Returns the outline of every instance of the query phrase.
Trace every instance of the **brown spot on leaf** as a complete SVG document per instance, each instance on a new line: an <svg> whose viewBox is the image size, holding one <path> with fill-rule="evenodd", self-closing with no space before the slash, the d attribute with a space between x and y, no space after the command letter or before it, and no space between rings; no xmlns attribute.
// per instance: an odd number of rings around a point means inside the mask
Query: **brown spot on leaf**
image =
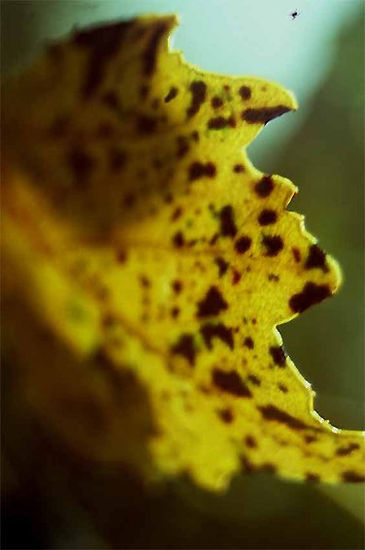
<svg viewBox="0 0 365 550"><path fill-rule="evenodd" d="M178 280L174 280L172 283L172 287L175 293L178 294L181 292L182 288L182 282Z"/></svg>
<svg viewBox="0 0 365 550"><path fill-rule="evenodd" d="M202 103L205 101L207 88L206 84L202 81L193 81L190 86L190 90L192 94L192 98L191 103L187 110L187 117L190 118L194 116L199 110Z"/></svg>
<svg viewBox="0 0 365 550"><path fill-rule="evenodd" d="M185 241L183 233L180 231L179 231L175 233L172 239L174 246L179 248L183 246L185 243Z"/></svg>
<svg viewBox="0 0 365 550"><path fill-rule="evenodd" d="M309 444L318 440L317 439L315 436L311 435L305 435L304 438L305 442Z"/></svg>
<svg viewBox="0 0 365 550"><path fill-rule="evenodd" d="M182 334L176 344L171 347L171 352L176 355L180 355L184 357L189 363L192 367L195 363L196 349L195 350L194 339L191 334L184 333L186 334Z"/></svg>
<svg viewBox="0 0 365 550"><path fill-rule="evenodd" d="M261 197L262 198L264 198L270 195L274 187L273 181L271 176L270 175L266 175L261 178L259 182L256 183L254 188L257 195Z"/></svg>
<svg viewBox="0 0 365 550"><path fill-rule="evenodd" d="M125 152L121 150L116 148L112 148L109 152L109 162L110 170L113 172L117 172L122 169L125 165L126 161L126 154Z"/></svg>
<svg viewBox="0 0 365 550"><path fill-rule="evenodd" d="M155 132L157 125L157 119L153 117L145 115L139 115L136 120L136 128L139 134L151 134Z"/></svg>
<svg viewBox="0 0 365 550"><path fill-rule="evenodd" d="M313 282L309 282L304 285L303 290L299 293L295 294L291 297L289 301L289 305L292 311L297 313L301 313L311 306L322 301L327 297L331 295L330 289L328 285L326 284L319 285Z"/></svg>
<svg viewBox="0 0 365 550"><path fill-rule="evenodd" d="M251 89L247 86L244 85L240 87L239 92L240 95L243 100L247 100L251 98L251 93L252 95Z"/></svg>
<svg viewBox="0 0 365 550"><path fill-rule="evenodd" d="M253 384L256 386L260 386L261 384L261 380L256 376L252 374L248 376L248 380Z"/></svg>
<svg viewBox="0 0 365 550"><path fill-rule="evenodd" d="M175 221L181 217L182 211L183 211L181 207L176 207L176 208L172 214L171 217L171 221Z"/></svg>
<svg viewBox="0 0 365 550"><path fill-rule="evenodd" d="M241 119L250 124L265 124L273 119L282 115L291 110L284 105L279 105L275 107L251 108L247 109L242 112Z"/></svg>
<svg viewBox="0 0 365 550"><path fill-rule="evenodd" d="M187 138L183 136L179 136L175 139L177 139L177 157L180 158L184 157L189 150L189 146Z"/></svg>
<svg viewBox="0 0 365 550"><path fill-rule="evenodd" d="M247 435L244 440L247 447L251 448L255 448L257 447L257 443L255 438L253 436L249 435Z"/></svg>
<svg viewBox="0 0 365 550"><path fill-rule="evenodd" d="M233 268L232 269L232 284L234 285L238 284L241 279L242 275L239 271Z"/></svg>
<svg viewBox="0 0 365 550"><path fill-rule="evenodd" d="M224 258L218 257L216 258L215 259L215 263L217 264L219 272L219 277L223 276L226 272L230 264L223 259Z"/></svg>
<svg viewBox="0 0 365 550"><path fill-rule="evenodd" d="M233 338L232 329L227 327L223 323L215 324L211 324L209 323L202 326L200 330L206 345L211 351L212 347L212 342L213 338L218 338L224 343L231 349L235 348Z"/></svg>
<svg viewBox="0 0 365 550"><path fill-rule="evenodd" d="M340 447L336 450L336 455L339 456L346 456L350 454L355 450L359 449L361 447L357 444L355 443L350 443L348 446Z"/></svg>
<svg viewBox="0 0 365 550"><path fill-rule="evenodd" d="M254 347L254 342L252 338L250 337L246 337L244 340L243 345L249 349L253 349Z"/></svg>
<svg viewBox="0 0 365 550"><path fill-rule="evenodd" d="M180 312L180 309L178 307L175 307L171 308L171 315L173 318L177 318Z"/></svg>
<svg viewBox="0 0 365 550"><path fill-rule="evenodd" d="M268 256L273 257L277 255L283 248L283 241L281 237L276 235L277 236L273 236L265 235L262 241L265 247L266 247L266 251L265 255Z"/></svg>
<svg viewBox="0 0 365 550"><path fill-rule="evenodd" d="M286 354L283 348L279 346L271 346L269 349L270 354L272 357L275 364L283 368L286 364Z"/></svg>
<svg viewBox="0 0 365 550"><path fill-rule="evenodd" d="M89 48L90 51L87 59L86 76L82 86L82 93L85 98L90 97L98 88L104 76L107 64L118 51L124 38L129 30L135 23L131 21L129 21L106 26L98 27L79 32L73 37L73 44L82 48Z"/></svg>
<svg viewBox="0 0 365 550"><path fill-rule="evenodd" d="M246 252L250 247L252 242L251 238L247 236L242 236L236 241L234 246L236 251L240 254L242 254Z"/></svg>
<svg viewBox="0 0 365 550"><path fill-rule="evenodd" d="M233 209L231 205L226 205L221 209L219 214L220 220L220 231L222 236L228 236L233 237L237 234L237 229L235 224L234 219Z"/></svg>
<svg viewBox="0 0 365 550"><path fill-rule="evenodd" d="M258 218L258 223L262 226L270 225L275 223L277 219L277 215L275 211L270 209L265 209L263 210L262 210Z"/></svg>
<svg viewBox="0 0 365 550"><path fill-rule="evenodd" d="M306 429L310 427L301 420L296 418L275 406L276 405L268 405L266 406L259 406L258 408L264 418L269 421L275 421L283 424L294 430L301 430Z"/></svg>
<svg viewBox="0 0 365 550"><path fill-rule="evenodd" d="M93 157L81 148L76 146L70 153L68 158L70 167L72 171L77 184L83 187L87 182L92 172L95 165L95 161Z"/></svg>
<svg viewBox="0 0 365 550"><path fill-rule="evenodd" d="M238 397L252 397L252 393L249 389L244 383L237 373L233 370L228 372L217 368L214 368L212 375L212 379L215 386L226 392Z"/></svg>
<svg viewBox="0 0 365 550"><path fill-rule="evenodd" d="M119 99L114 91L109 91L105 93L104 93L101 99L104 104L110 108L117 111L120 109Z"/></svg>
<svg viewBox="0 0 365 550"><path fill-rule="evenodd" d="M232 412L230 409L226 408L219 411L218 412L219 415L223 422L227 423L231 423L233 421L234 417Z"/></svg>
<svg viewBox="0 0 365 550"><path fill-rule="evenodd" d="M241 173L245 171L244 165L242 164L235 164L233 167L233 171L236 173Z"/></svg>
<svg viewBox="0 0 365 550"><path fill-rule="evenodd" d="M225 128L228 126L233 127L235 126L235 122L233 117L225 118L221 116L213 118L209 120L207 125L208 129L218 130L221 129Z"/></svg>
<svg viewBox="0 0 365 550"><path fill-rule="evenodd" d="M301 259L301 255L300 250L296 247L292 247L292 250L293 256L296 262L299 263Z"/></svg>
<svg viewBox="0 0 365 550"><path fill-rule="evenodd" d="M219 97L218 96L214 96L211 101L211 104L214 109L220 108L223 104L223 100Z"/></svg>
<svg viewBox="0 0 365 550"><path fill-rule="evenodd" d="M305 264L305 268L307 269L320 268L325 273L329 271L329 270L326 264L326 255L322 249L317 245L315 244L310 246L308 256Z"/></svg>
<svg viewBox="0 0 365 550"><path fill-rule="evenodd" d="M210 177L214 177L216 174L216 167L212 162L208 162L204 164L200 162L193 162L189 167L189 180L192 181L200 178L205 176Z"/></svg>
<svg viewBox="0 0 365 550"><path fill-rule="evenodd" d="M144 72L146 76L151 76L154 71L156 66L157 58L158 46L163 35L168 29L168 27L165 22L161 22L156 25L148 42L144 53L143 60L143 66Z"/></svg>
<svg viewBox="0 0 365 550"><path fill-rule="evenodd" d="M364 482L365 480L365 476L357 473L357 472L350 470L349 470L342 473L342 480L346 482Z"/></svg>
<svg viewBox="0 0 365 550"><path fill-rule="evenodd" d="M313 482L319 482L320 480L320 476L317 474L313 474L315 473L308 472L306 475L306 481Z"/></svg>
<svg viewBox="0 0 365 550"><path fill-rule="evenodd" d="M202 317L216 315L222 311L227 309L228 305L222 296L219 290L215 286L211 286L204 299L198 302L198 317Z"/></svg>
<svg viewBox="0 0 365 550"><path fill-rule="evenodd" d="M176 87L172 86L169 91L167 95L165 96L164 101L166 103L167 103L174 99L178 94L178 90Z"/></svg>

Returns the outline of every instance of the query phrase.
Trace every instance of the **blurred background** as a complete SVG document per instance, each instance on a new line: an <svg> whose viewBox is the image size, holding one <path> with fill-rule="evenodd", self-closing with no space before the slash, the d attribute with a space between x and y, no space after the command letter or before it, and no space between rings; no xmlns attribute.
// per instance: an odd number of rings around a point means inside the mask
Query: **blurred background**
<svg viewBox="0 0 365 550"><path fill-rule="evenodd" d="M301 109L270 123L249 148L250 158L259 169L289 177L301 191L288 208L306 214L308 230L320 238L321 245L339 261L343 269L344 283L338 296L315 307L291 323L280 327L288 353L317 392L316 410L339 428L364 429L364 130L365 4L363 0L175 0L23 1L3 0L1 4L1 69L3 78L29 64L49 40L61 37L76 27L148 13L178 13L182 22L173 37L173 47L184 52L186 60L206 70L223 73L256 75L276 81L295 92ZM147 491L137 481L119 473L88 471L59 459L57 451L40 432L29 440L4 437L3 530L3 548L267 548L364 548L364 492L361 486L313 486L288 483L263 475L238 477L224 496L205 494L182 479ZM10 425L24 431L24 420L12 409ZM22 454L23 458L19 467L15 464ZM2 432L7 429L6 414Z"/></svg>

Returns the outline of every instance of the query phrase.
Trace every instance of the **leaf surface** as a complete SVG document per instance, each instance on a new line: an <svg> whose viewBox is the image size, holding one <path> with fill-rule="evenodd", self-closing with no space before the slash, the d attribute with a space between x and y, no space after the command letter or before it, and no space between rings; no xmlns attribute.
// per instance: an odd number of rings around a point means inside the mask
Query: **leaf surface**
<svg viewBox="0 0 365 550"><path fill-rule="evenodd" d="M4 233L6 306L10 314L9 346L15 349L14 332L28 344L13 352L21 364L28 363L28 373L39 372L36 384L29 373L31 393L40 411L53 411L59 393L74 385L73 404L87 387L89 401L103 410L105 441L98 431L90 438L87 426L75 437L75 427L60 414L48 413L77 450L98 460L127 460L142 469L148 461L155 475L189 474L198 484L213 489L222 489L241 467L249 471L271 471L291 479L334 482L363 480L364 437L361 433L335 429L312 410L314 393L285 353L277 327L335 292L340 282L339 267L304 229L303 217L285 209L297 188L284 177L260 173L249 161L244 150L268 121L298 107L292 94L275 84L255 77L231 77L206 73L184 62L179 53L169 51L167 38L175 23L175 17L148 17L74 33L71 39L50 46L46 54L32 69L9 82L5 94L5 127L8 137L5 149ZM47 402L47 383L52 383L52 373L43 366L66 352L65 371L55 369L57 384ZM111 407L112 386L104 386L111 373L123 380L124 390ZM125 397L137 393L134 417ZM23 336L25 306L29 337ZM150 458L138 459L141 445ZM40 335L46 333L53 343L45 345ZM133 383L125 382L125 374L133 376ZM153 428L144 426L146 415Z"/></svg>

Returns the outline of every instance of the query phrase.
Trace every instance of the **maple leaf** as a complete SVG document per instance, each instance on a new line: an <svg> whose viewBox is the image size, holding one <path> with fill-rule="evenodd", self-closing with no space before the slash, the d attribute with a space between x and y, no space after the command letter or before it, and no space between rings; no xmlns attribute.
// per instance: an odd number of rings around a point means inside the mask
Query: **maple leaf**
<svg viewBox="0 0 365 550"><path fill-rule="evenodd" d="M184 62L179 53L169 51L167 39L176 18L151 16L75 33L70 39L53 45L32 69L13 79L6 87L4 121L6 133L3 208L4 292L7 321L4 331L8 354L22 368L27 397L41 418L76 451L92 459L127 462L147 476L189 474L197 483L211 489L222 489L237 470L274 472L291 479L334 482L363 480L364 437L361 433L335 429L312 409L314 393L285 353L277 327L335 292L341 279L337 263L320 249L313 237L304 230L302 216L284 209L297 189L288 179L260 172L249 162L244 149L268 121L298 107L292 94L272 82L252 77L231 77L206 73Z"/></svg>

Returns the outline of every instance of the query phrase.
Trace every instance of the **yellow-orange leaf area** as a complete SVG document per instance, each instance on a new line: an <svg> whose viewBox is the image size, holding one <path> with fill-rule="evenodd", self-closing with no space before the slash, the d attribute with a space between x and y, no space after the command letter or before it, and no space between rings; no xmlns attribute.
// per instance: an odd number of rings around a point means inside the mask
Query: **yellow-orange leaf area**
<svg viewBox="0 0 365 550"><path fill-rule="evenodd" d="M284 209L297 189L286 178L262 173L252 166L243 151L267 122L297 107L292 94L274 83L254 77L231 77L206 73L184 62L180 54L168 51L168 37L176 18L152 16L77 32L69 40L52 45L32 69L9 82L3 100L6 136L3 217L5 344L11 361L22 367L24 391L42 421L49 426L75 451L89 459L115 464L126 462L151 477L188 474L202 487L221 490L241 468L251 472L266 470L291 479L330 482L363 480L363 434L335 429L313 411L313 392L285 353L277 327L335 292L340 281L339 268L304 229L302 216Z"/></svg>

